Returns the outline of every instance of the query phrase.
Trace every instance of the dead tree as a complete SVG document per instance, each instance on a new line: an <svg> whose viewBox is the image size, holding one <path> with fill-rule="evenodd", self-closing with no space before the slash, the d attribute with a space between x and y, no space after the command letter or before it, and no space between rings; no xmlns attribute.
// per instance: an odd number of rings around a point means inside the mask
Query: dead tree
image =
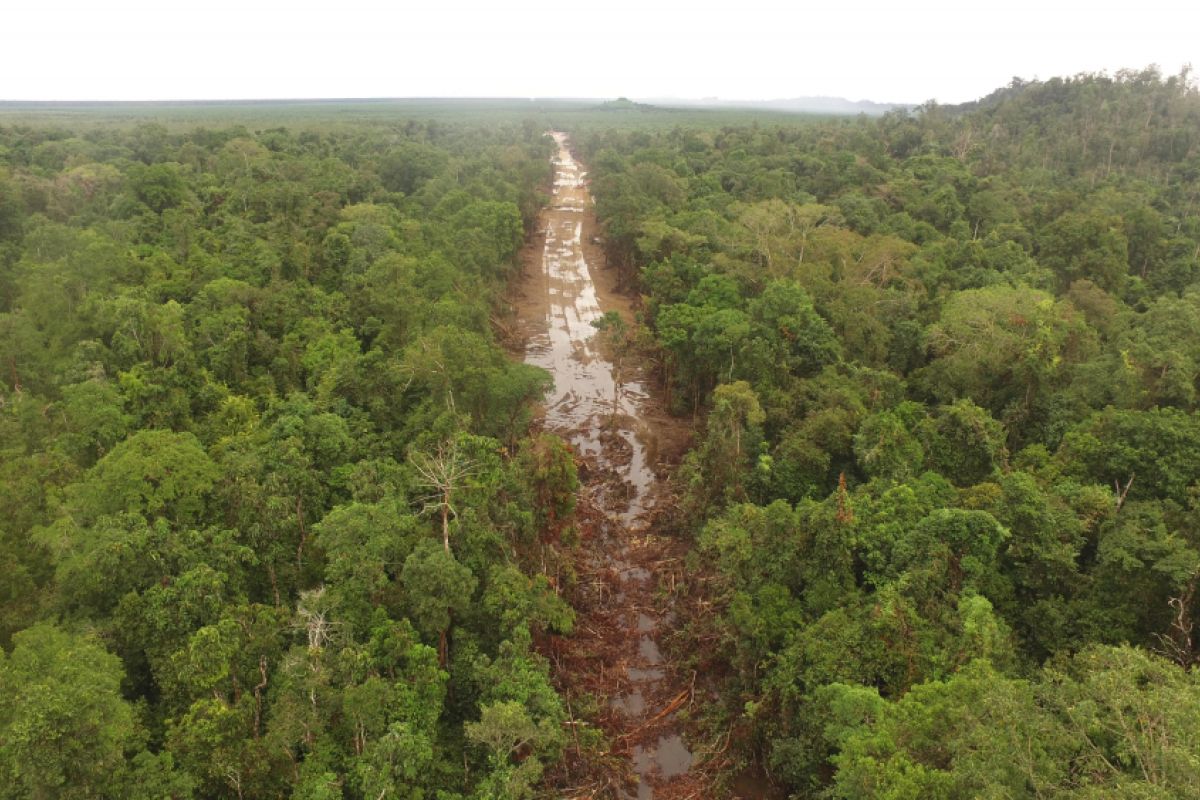
<svg viewBox="0 0 1200 800"><path fill-rule="evenodd" d="M451 517L458 518L453 499L456 493L476 472L478 464L462 453L456 438L440 443L433 454L418 452L411 454L410 460L421 479L422 485L433 490L430 494L422 498L425 502L423 512L440 512L445 551L450 554L449 522Z"/></svg>
<svg viewBox="0 0 1200 800"><path fill-rule="evenodd" d="M297 614L299 618L299 627L306 633L309 650L313 652L318 652L328 643L334 623L327 616L323 601L325 589L321 587L301 593L297 607Z"/></svg>
<svg viewBox="0 0 1200 800"><path fill-rule="evenodd" d="M1181 589L1180 594L1169 599L1168 605L1174 613L1169 633L1156 635L1162 646L1162 653L1183 667L1188 668L1197 662L1193 639L1194 621L1192 617L1192 609L1197 589L1200 584L1200 571L1196 571Z"/></svg>

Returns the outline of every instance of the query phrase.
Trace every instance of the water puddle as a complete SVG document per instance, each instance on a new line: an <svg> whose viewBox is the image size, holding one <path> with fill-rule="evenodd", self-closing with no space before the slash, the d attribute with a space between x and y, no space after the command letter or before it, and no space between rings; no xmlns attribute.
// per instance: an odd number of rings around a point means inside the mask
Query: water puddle
<svg viewBox="0 0 1200 800"><path fill-rule="evenodd" d="M662 655L656 642L648 635L643 635L639 641L639 654L646 663L652 665L657 665L662 663Z"/></svg>
<svg viewBox="0 0 1200 800"><path fill-rule="evenodd" d="M611 702L613 708L626 716L637 717L643 714L646 709L646 704L644 696L640 689L635 689L631 692L618 698L614 698Z"/></svg>
<svg viewBox="0 0 1200 800"><path fill-rule="evenodd" d="M693 757L677 734L669 734L659 738L656 744L650 748L636 747L633 756L635 767L639 773L654 773L666 779L685 774L690 767Z"/></svg>
<svg viewBox="0 0 1200 800"><path fill-rule="evenodd" d="M656 667L637 667L629 666L627 672L632 683L651 683L659 681L664 677L664 671Z"/></svg>
<svg viewBox="0 0 1200 800"><path fill-rule="evenodd" d="M680 736L673 734L659 738L655 751L655 755L660 774L667 779L683 774L690 768L693 758Z"/></svg>
<svg viewBox="0 0 1200 800"><path fill-rule="evenodd" d="M612 565L618 576L622 582L631 581L648 581L652 576L651 572L647 569L643 567L619 561L614 561Z"/></svg>

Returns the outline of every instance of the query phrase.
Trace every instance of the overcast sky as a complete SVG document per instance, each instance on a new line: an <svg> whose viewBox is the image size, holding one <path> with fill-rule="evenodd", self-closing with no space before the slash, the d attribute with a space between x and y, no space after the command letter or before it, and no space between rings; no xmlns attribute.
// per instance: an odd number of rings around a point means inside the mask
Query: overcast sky
<svg viewBox="0 0 1200 800"><path fill-rule="evenodd" d="M1159 64L1167 74L1187 63L1200 67L1200 0L1088 0L899 0L876 2L725 0L592 0L588 2L412 0L7 0L0 11L0 99L152 99L483 96L530 97L719 97L729 99L765 99L820 95L899 102L959 102L976 98L1016 77L1033 78Z"/></svg>

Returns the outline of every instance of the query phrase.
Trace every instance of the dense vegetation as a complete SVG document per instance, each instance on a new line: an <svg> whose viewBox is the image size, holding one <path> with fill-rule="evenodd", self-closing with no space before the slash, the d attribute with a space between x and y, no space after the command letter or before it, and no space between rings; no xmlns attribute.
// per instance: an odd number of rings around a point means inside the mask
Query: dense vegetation
<svg viewBox="0 0 1200 800"><path fill-rule="evenodd" d="M22 113L0 118L0 636L0 798L518 798L535 796L543 769L567 747L564 709L537 644L575 621L556 584L577 484L571 456L554 437L529 435L529 404L546 389L546 374L504 357L493 334L496 307L549 177L547 123L570 129L591 173L609 261L644 298L641 327L620 330L654 367L677 410L703 421L698 443L681 470L684 534L695 538L689 590L719 610L688 622L689 649L721 698L702 723L796 798L1200 797L1200 595L1200 97L1187 78L1148 71L1014 84L972 105L839 120L564 107L530 109L478 104L462 117L431 105L415 123L385 105L285 109L264 125L251 109L185 108L164 128L150 109Z"/></svg>
<svg viewBox="0 0 1200 800"><path fill-rule="evenodd" d="M926 107L874 121L642 131L595 128L578 137L591 170L609 258L644 295L651 353L680 410L708 409L706 431L684 470L702 591L716 591L720 617L692 621L706 673L725 673L718 731L729 730L795 797L1200 797L1200 689L1194 623L1200 608L1200 216L1200 96L1185 75L1165 78L1150 71L1014 84L967 108Z"/></svg>
<svg viewBox="0 0 1200 800"><path fill-rule="evenodd" d="M493 339L489 316L541 201L552 144L529 126L395 123L301 128L168 130L160 124L0 127L0 601L0 798L520 798L563 745L563 709L533 643L548 630L570 631L573 615L540 571L574 497L574 464L555 439L527 438L529 402L545 390L547 375L506 358Z"/></svg>

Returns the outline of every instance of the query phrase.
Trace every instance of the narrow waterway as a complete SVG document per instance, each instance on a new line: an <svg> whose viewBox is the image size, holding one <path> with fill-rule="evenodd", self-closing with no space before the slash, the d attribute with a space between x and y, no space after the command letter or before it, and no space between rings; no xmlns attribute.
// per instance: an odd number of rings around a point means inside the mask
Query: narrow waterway
<svg viewBox="0 0 1200 800"><path fill-rule="evenodd" d="M589 575L579 627L595 638L592 657L576 662L573 669L598 670L596 684L610 687L604 724L616 752L627 758L634 778L614 788L617 796L644 800L672 798L686 780L693 758L678 729L677 714L691 699L687 679L668 663L659 644L674 620L661 589L663 565L669 562L655 536L652 523L665 451L686 437L686 426L660 413L632 364L616 367L592 324L612 309L630 318L624 299L597 286L599 250L592 242L594 223L586 174L570 153L565 133L552 133L558 147L554 162L554 198L540 218L544 236L540 262L528 266L519 313L526 338L525 361L547 369L554 377L554 388L545 401L544 427L572 443L583 466L583 493L601 518L582 545Z"/></svg>

